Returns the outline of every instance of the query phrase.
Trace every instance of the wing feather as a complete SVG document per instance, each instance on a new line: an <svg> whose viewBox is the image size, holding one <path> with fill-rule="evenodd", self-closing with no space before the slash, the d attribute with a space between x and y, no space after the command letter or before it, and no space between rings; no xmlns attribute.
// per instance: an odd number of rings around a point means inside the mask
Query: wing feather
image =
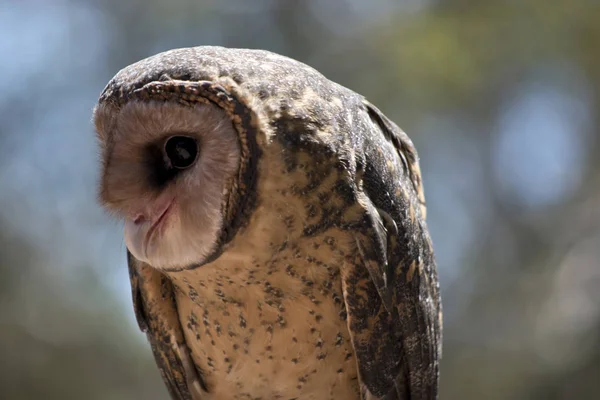
<svg viewBox="0 0 600 400"><path fill-rule="evenodd" d="M201 400L206 389L200 373L194 365L182 331L178 316L172 284L165 276L158 271L138 261L128 252L128 263L134 308L137 321L140 328L146 334L163 379L173 400Z"/></svg>
<svg viewBox="0 0 600 400"><path fill-rule="evenodd" d="M365 142L365 163L363 173L357 175L362 181L357 183L359 203L363 209L364 215L355 234L356 252L350 256L342 272L343 287L348 316L348 325L355 350L360 377L365 399L406 399L417 400L436 399L438 394L439 367L442 325L439 289L434 255L425 221L425 204L417 155L410 139L375 107L365 101L365 106L373 124L373 130Z"/></svg>

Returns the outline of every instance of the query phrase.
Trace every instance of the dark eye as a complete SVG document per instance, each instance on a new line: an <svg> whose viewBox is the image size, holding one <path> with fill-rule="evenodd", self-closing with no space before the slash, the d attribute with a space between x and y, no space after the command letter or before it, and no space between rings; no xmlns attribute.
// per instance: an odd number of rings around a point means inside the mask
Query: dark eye
<svg viewBox="0 0 600 400"><path fill-rule="evenodd" d="M198 145L196 140L190 137L184 136L172 136L165 143L164 150L165 148L165 154L169 161L171 167L178 169L184 169L190 167L196 160L198 153Z"/></svg>

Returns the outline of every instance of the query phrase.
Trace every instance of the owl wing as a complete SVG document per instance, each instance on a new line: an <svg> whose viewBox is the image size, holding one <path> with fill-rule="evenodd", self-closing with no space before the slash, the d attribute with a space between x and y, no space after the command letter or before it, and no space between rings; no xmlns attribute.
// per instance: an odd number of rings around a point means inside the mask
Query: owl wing
<svg viewBox="0 0 600 400"><path fill-rule="evenodd" d="M347 321L357 360L364 399L402 399L421 400L438 398L438 367L441 354L441 310L435 261L425 221L425 206L416 152L409 138L374 106L364 103L371 120L372 132L368 132L364 164L357 174L358 200L364 215L354 231L356 249L342 270L342 281L348 318Z"/></svg>
<svg viewBox="0 0 600 400"><path fill-rule="evenodd" d="M146 333L156 361L164 381L173 400L200 400L206 397L201 394L206 390L201 376L193 364L183 333L178 316L173 287L170 281L158 271L137 260L128 251L128 262L134 309L139 328Z"/></svg>

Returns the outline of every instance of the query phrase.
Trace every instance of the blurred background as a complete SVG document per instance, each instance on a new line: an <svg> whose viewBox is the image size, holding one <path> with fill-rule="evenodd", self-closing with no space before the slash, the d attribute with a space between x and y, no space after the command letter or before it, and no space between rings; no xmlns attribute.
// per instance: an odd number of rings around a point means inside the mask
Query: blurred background
<svg viewBox="0 0 600 400"><path fill-rule="evenodd" d="M429 209L428 220L438 259L445 315L441 399L600 399L600 57L600 3L593 0L357 0L257 1L140 0L0 1L0 399L164 399L168 398L144 336L139 332L133 316L120 222L109 219L95 202L99 159L91 119L92 108L105 84L122 67L166 49L207 44L267 49L304 61L332 79L366 96L410 134L419 151Z"/></svg>

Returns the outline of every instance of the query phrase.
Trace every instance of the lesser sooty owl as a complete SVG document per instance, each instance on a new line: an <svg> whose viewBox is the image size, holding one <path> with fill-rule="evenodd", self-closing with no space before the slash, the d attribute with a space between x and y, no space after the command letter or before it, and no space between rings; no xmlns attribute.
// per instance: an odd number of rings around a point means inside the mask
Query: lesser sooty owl
<svg viewBox="0 0 600 400"><path fill-rule="evenodd" d="M432 245L425 220L426 212L417 154L409 137L361 95L331 81L307 65L266 51L203 47L166 51L123 68L106 86L95 109L94 118L103 160L99 194L104 207L123 220L135 314L149 341L166 386L174 399L199 400L251 399L437 399L442 322L438 280Z"/></svg>

